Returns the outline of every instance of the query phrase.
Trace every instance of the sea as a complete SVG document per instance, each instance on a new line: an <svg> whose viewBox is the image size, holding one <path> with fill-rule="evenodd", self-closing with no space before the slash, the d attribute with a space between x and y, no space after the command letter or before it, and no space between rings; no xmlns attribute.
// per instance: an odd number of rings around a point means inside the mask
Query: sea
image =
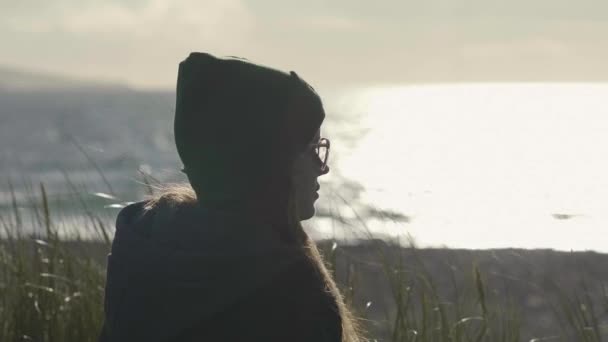
<svg viewBox="0 0 608 342"><path fill-rule="evenodd" d="M321 189L315 217L303 224L314 238L332 238L345 243L359 239L382 238L419 246L477 249L500 248L544 248L569 251L590 250L608 253L608 163L606 159L608 144L608 83L467 83L461 84L384 85L319 88L327 113L321 134L331 140L330 173L319 178ZM87 219L84 208L99 211L108 226L112 226L118 211L127 204L141 199L150 191L146 183L186 182L173 142L172 125L175 97L173 91L148 91L128 89L88 89L2 90L0 96L0 216L6 226L15 220L15 209L20 215L24 229L36 229L36 220L30 212L40 206L42 190L47 195L52 220L69 234L88 235L81 227Z"/></svg>

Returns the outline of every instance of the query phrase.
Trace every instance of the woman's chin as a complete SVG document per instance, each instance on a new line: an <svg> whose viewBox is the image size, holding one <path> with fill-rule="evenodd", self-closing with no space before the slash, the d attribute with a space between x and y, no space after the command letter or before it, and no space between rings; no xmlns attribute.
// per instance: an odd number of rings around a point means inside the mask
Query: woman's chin
<svg viewBox="0 0 608 342"><path fill-rule="evenodd" d="M310 206L312 207L301 211L299 216L301 222L302 221L310 219L315 216L315 210L314 206Z"/></svg>

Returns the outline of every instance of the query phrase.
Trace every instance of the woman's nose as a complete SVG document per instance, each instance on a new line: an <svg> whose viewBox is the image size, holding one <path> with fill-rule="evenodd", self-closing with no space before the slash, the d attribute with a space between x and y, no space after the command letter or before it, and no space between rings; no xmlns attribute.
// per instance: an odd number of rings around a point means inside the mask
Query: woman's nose
<svg viewBox="0 0 608 342"><path fill-rule="evenodd" d="M330 169L329 165L326 165L324 169L321 169L321 175L325 175L325 174L329 173Z"/></svg>

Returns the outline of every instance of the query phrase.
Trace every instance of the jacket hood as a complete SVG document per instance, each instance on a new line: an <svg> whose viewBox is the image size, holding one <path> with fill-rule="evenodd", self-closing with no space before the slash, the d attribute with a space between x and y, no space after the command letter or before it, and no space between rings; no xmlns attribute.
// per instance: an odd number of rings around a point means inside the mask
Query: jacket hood
<svg viewBox="0 0 608 342"><path fill-rule="evenodd" d="M112 341L171 341L182 331L228 308L267 284L290 266L305 257L300 248L287 245L276 239L271 226L254 226L244 217L228 212L213 211L197 206L185 206L145 211L145 202L137 202L122 209L117 218L115 236L108 262L106 289L106 325Z"/></svg>
<svg viewBox="0 0 608 342"><path fill-rule="evenodd" d="M293 71L289 73L254 63L243 58L219 58L207 53L193 52L179 65L176 94L174 133L177 150L187 175L200 200L204 202L256 198L273 182L282 182L289 171L289 167L295 157L306 149L324 120L325 114L321 100L317 93Z"/></svg>

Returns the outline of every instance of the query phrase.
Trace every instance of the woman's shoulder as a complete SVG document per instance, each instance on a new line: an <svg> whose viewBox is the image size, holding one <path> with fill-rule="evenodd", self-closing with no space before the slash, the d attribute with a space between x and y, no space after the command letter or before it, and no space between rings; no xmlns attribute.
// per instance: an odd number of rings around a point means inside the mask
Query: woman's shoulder
<svg viewBox="0 0 608 342"><path fill-rule="evenodd" d="M236 305L230 312L251 317L258 316L254 321L272 322L272 328L277 336L283 336L292 341L341 341L342 330L341 319L336 301L312 262L303 258L291 264L264 286ZM255 324L265 325L259 322Z"/></svg>
<svg viewBox="0 0 608 342"><path fill-rule="evenodd" d="M325 284L320 272L312 260L307 257L302 257L287 267L286 267L284 271L277 276L277 281L285 284L289 284L303 288L308 288L312 290L323 289L325 288Z"/></svg>
<svg viewBox="0 0 608 342"><path fill-rule="evenodd" d="M294 310L296 315L304 315L306 319L314 319L315 316L320 317L324 317L328 320L332 318L338 318L338 308L334 297L313 262L304 258L293 263L276 276L267 286L257 293L257 295L286 306Z"/></svg>

